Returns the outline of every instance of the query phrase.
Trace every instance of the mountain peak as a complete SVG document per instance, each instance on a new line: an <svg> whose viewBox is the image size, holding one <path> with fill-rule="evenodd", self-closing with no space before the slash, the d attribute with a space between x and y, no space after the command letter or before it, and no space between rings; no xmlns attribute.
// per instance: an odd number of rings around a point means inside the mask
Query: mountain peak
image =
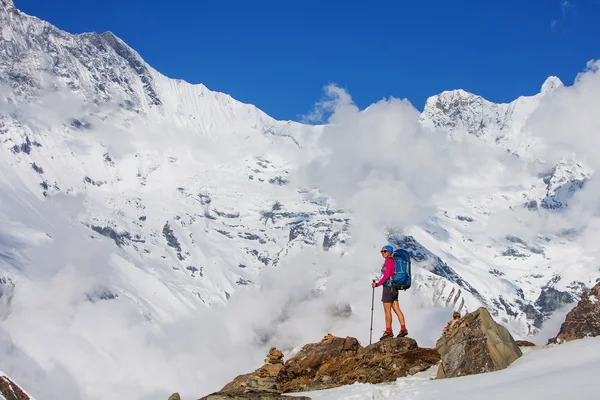
<svg viewBox="0 0 600 400"><path fill-rule="evenodd" d="M554 76L551 76L546 79L541 88L541 93L549 93L560 87L564 86L562 82L558 77Z"/></svg>

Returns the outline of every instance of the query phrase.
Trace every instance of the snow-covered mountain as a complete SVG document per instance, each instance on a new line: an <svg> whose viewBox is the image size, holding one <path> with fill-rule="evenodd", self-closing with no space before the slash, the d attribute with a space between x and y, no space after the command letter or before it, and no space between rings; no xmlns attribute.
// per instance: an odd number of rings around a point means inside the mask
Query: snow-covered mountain
<svg viewBox="0 0 600 400"><path fill-rule="evenodd" d="M143 322L158 327L211 306L222 306L239 290L256 291L261 284L261 273L306 250L342 256L348 249L353 214L326 195L326 188L297 184L293 177L305 164L323 154L318 141L325 127L273 119L257 108L205 87L163 77L113 33L72 35L16 9L11 0L0 0L0 317L16 347L29 347L38 365L56 357L32 344L37 336L47 334L62 338L65 334L45 328L45 318L72 320L88 305L128 304L143 317ZM557 164L545 164L537 176L524 174L507 183L501 163L486 169L485 180L466 176L455 179L435 215L422 224L400 228L404 234L391 234L390 240L411 250L415 263L415 287L411 294L425 307L450 307L461 311L472 310L483 304L518 336L533 335L556 310L576 300L583 289L594 285L599 272L571 231L565 230L562 236L543 235L533 227L523 232L491 227L506 215L516 216L563 212L573 195L584 186L591 173L576 161L565 159ZM445 130L455 139L472 135L521 159L534 161L540 140L529 133L526 119L563 84L556 78L548 78L538 95L520 98L509 104L495 104L459 89L429 98L421 115L422 126ZM73 306L73 313L66 316L47 311L46 302ZM95 333L67 323L69 333L92 342ZM326 284L326 271L315 286L316 297ZM368 281L376 267L366 267L360 278ZM109 357L119 350L99 346ZM348 315L343 304L334 314ZM80 364L61 359L74 370ZM322 262L312 266L325 269Z"/></svg>
<svg viewBox="0 0 600 400"><path fill-rule="evenodd" d="M451 132L463 131L476 136L490 143L494 143L511 152L522 156L531 154L530 147L535 145L535 139L527 134L525 127L526 120L540 104L544 97L551 94L556 89L564 86L558 77L549 77L543 84L539 94L532 96L523 96L507 104L496 104L474 94L461 90L446 91L427 100L421 118L424 123L436 127L445 129Z"/></svg>
<svg viewBox="0 0 600 400"><path fill-rule="evenodd" d="M24 15L6 3L1 15L2 29L0 79L4 88L2 121L3 177L39 201L85 194L85 214L78 219L91 241L107 237L124 250L124 261L133 269L142 268L150 275L160 275L160 282L178 286L177 293L206 304L225 300L238 286L255 282L258 269L276 264L281 254L296 242L303 241L326 246L333 245L345 223L324 199L307 190L289 189L287 176L296 158L311 152L310 133L319 129L290 122L275 121L253 106L238 102L227 95L210 91L206 87L168 79L151 68L130 48L111 33L71 35L35 18ZM119 290L109 289L106 296L116 296ZM309 233L305 231L311 226L317 226Z"/></svg>

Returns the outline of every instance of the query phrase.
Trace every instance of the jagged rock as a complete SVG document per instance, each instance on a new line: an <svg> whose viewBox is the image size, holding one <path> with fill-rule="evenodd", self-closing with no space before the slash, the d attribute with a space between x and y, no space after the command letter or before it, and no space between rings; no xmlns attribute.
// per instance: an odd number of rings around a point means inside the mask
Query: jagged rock
<svg viewBox="0 0 600 400"><path fill-rule="evenodd" d="M455 320L451 327L443 333L442 337L437 342L436 347L441 356L442 362L438 370L438 378L454 377L475 374L503 369L523 354L507 329L495 322L486 308L481 307L475 311L459 319Z"/></svg>
<svg viewBox="0 0 600 400"><path fill-rule="evenodd" d="M168 399L169 400L181 400L179 393L175 393L171 395Z"/></svg>
<svg viewBox="0 0 600 400"><path fill-rule="evenodd" d="M292 400L311 400L311 397L301 396L288 396L272 393L226 393L218 392L201 398L200 400L283 400L287 399Z"/></svg>
<svg viewBox="0 0 600 400"><path fill-rule="evenodd" d="M269 352L263 366L252 373L239 376L230 383L225 386L219 393L257 393L282 393L278 385L277 378L281 370L284 366L283 360L284 354L272 346Z"/></svg>
<svg viewBox="0 0 600 400"><path fill-rule="evenodd" d="M565 321L562 325L557 336L549 340L548 344L553 343L559 343L587 337L600 336L600 281L590 290L583 294L577 306L570 311L567 315Z"/></svg>
<svg viewBox="0 0 600 400"><path fill-rule="evenodd" d="M377 342L364 348L357 344L358 349L350 348L346 342L339 356L335 358L330 352L328 359L323 360L322 364L318 366L314 363L315 358L308 357L295 367L314 365L302 370L295 368L288 368L288 363L292 364L293 359L286 363L286 367L281 373L287 373L288 382L279 384L284 392L291 392L311 390L318 390L352 384L356 382L371 383L393 382L398 378L414 374L427 369L439 362L440 358L436 350L419 348L416 341L410 338L395 338ZM336 342L335 338L330 342Z"/></svg>
<svg viewBox="0 0 600 400"><path fill-rule="evenodd" d="M32 398L26 394L19 386L6 376L0 376L0 397L7 400L29 400Z"/></svg>
<svg viewBox="0 0 600 400"><path fill-rule="evenodd" d="M455 311L454 313L453 311L453 318L446 326L443 330L443 334L445 334L451 330L452 328L461 317L460 313Z"/></svg>
<svg viewBox="0 0 600 400"><path fill-rule="evenodd" d="M349 337L343 338L328 334L318 343L307 344L292 358L282 364L276 363L281 359L277 350L271 349L265 365L253 373L239 376L221 390L218 394L233 394L272 391L278 390L284 393L326 389L359 382L370 383L393 382L399 377L411 375L431 367L439 362L440 356L436 350L419 348L415 340L410 338L397 338L384 340L363 348L355 338Z"/></svg>
<svg viewBox="0 0 600 400"><path fill-rule="evenodd" d="M269 352L268 355L267 359L265 361L266 364L283 364L283 360L284 354L280 351L274 347L272 347Z"/></svg>
<svg viewBox="0 0 600 400"><path fill-rule="evenodd" d="M520 347L534 347L537 345L533 343L532 342L524 340L517 340L515 343Z"/></svg>
<svg viewBox="0 0 600 400"><path fill-rule="evenodd" d="M116 244L120 247L127 244L127 240L131 240L131 236L129 232L126 231L122 233L117 233L114 229L110 228L112 227L104 226L105 227L92 225L91 229L98 233L102 235L110 238L114 240Z"/></svg>

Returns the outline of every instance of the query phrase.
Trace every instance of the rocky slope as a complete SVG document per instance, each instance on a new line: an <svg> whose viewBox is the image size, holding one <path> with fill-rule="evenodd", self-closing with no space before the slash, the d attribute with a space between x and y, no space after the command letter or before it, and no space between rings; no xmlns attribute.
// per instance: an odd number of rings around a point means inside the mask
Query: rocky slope
<svg viewBox="0 0 600 400"><path fill-rule="evenodd" d="M600 336L600 282L591 289L583 294L578 304L567 314L565 322L562 324L558 334L553 338L549 340L549 343L560 343L568 341L590 337Z"/></svg>
<svg viewBox="0 0 600 400"><path fill-rule="evenodd" d="M239 376L225 386L216 394L223 395L232 395L244 393L283 393L321 390L359 382L364 383L377 383L394 381L399 377L408 376L427 369L439 362L439 355L435 349L419 348L415 340L410 338L394 338L383 340L365 347L361 346L356 338L348 337L344 338L328 335L320 342L305 345L300 351L287 361L283 362L283 354L274 348L269 353L264 366L251 373ZM209 396L205 399L213 399Z"/></svg>
<svg viewBox="0 0 600 400"><path fill-rule="evenodd" d="M36 400L28 394L18 385L14 382L10 378L0 371L0 399L5 400Z"/></svg>

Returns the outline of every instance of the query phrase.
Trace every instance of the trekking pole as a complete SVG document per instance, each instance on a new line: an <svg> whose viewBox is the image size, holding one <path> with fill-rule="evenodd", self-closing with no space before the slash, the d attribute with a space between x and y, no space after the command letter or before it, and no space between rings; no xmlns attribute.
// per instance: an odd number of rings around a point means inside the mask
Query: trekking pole
<svg viewBox="0 0 600 400"><path fill-rule="evenodd" d="M372 291L372 300L371 317L370 336L370 340L369 344L373 343L372 342L372 338L373 322L374 302L374 290L375 288L373 286ZM375 282L375 280L372 281Z"/></svg>

